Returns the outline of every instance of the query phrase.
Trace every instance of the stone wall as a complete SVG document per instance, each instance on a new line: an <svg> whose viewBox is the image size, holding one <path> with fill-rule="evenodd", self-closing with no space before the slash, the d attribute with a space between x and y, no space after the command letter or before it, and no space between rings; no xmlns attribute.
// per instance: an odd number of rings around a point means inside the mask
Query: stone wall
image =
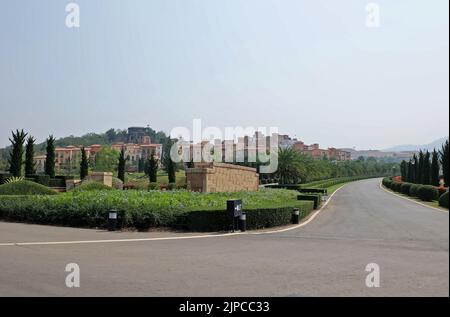
<svg viewBox="0 0 450 317"><path fill-rule="evenodd" d="M247 191L257 191L259 187L259 176L254 168L222 163L196 163L194 168L189 168L186 170L187 184L193 191L206 192L224 192Z"/></svg>

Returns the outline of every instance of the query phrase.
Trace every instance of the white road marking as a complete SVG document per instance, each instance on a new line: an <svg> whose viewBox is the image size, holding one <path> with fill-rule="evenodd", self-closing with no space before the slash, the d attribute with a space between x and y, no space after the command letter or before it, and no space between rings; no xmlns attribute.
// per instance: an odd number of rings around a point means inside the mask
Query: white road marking
<svg viewBox="0 0 450 317"><path fill-rule="evenodd" d="M420 205L440 212L449 212L448 210L434 207L428 205L417 201L407 197L405 197L394 192L385 188L382 184L382 182L380 182L379 187L386 192L391 194L409 201Z"/></svg>
<svg viewBox="0 0 450 317"><path fill-rule="evenodd" d="M0 243L0 247L3 246L28 246L51 245L85 244L104 243L136 242L153 241L178 240L191 239L211 238L222 237L226 237L240 235L253 235L270 234L284 232L300 228L310 223L319 213L323 211L328 204L336 193L348 183L344 184L335 191L322 206L322 207L313 213L308 219L308 220L297 225L282 229L269 231L255 232L239 232L219 234L206 235L190 236L172 237L150 238L128 239L95 240L66 241L34 242L26 242Z"/></svg>

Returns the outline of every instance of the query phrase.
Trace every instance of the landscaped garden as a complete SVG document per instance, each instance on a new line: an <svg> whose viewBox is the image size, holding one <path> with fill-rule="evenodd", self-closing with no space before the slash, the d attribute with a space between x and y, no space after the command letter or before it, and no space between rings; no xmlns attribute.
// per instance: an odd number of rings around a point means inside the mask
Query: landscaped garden
<svg viewBox="0 0 450 317"><path fill-rule="evenodd" d="M215 231L228 230L230 226L230 220L226 212L226 200L231 199L242 199L244 210L247 214L247 229L256 229L291 224L292 208L300 208L302 218L313 210L313 201L298 201L295 191L279 189L265 189L255 192L215 193L197 193L184 190L176 191L145 191L133 190L123 191L112 189L99 190L86 185L84 190L83 185L75 190L55 195L13 195L0 195L0 219L33 223L88 227L105 227L109 211L117 210L120 216L119 222L122 228L135 228L141 230L157 227L168 227L193 231ZM23 187L25 181L10 184L0 185L0 193L3 187Z"/></svg>

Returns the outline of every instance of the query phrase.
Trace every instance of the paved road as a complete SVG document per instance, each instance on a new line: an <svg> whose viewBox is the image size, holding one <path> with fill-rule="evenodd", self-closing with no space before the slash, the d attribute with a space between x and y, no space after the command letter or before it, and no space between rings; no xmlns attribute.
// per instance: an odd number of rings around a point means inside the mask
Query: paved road
<svg viewBox="0 0 450 317"><path fill-rule="evenodd" d="M449 213L435 211L387 193L379 188L379 180L366 180L347 185L338 192L328 206L309 225L281 233L175 240L58 245L0 246L0 295L37 296L57 295L74 296L306 296L449 296ZM4 223L0 223L0 243L11 242L112 239L174 236L174 233L109 233L76 229ZM79 264L81 271L81 287L69 289L65 285L65 265L72 262ZM365 283L367 263L377 263L381 271L381 284L379 288L366 288Z"/></svg>

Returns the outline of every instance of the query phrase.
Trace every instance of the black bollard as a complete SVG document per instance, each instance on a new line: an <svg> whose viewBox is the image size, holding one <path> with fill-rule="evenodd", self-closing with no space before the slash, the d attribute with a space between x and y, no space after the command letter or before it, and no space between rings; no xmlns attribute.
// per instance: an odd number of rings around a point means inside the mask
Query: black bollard
<svg viewBox="0 0 450 317"><path fill-rule="evenodd" d="M108 216L108 222L107 227L108 225L108 231L115 231L117 227L117 220L118 214L117 210L110 210Z"/></svg>
<svg viewBox="0 0 450 317"><path fill-rule="evenodd" d="M246 230L246 213L242 213L239 217L239 227L241 231L241 232L245 232Z"/></svg>
<svg viewBox="0 0 450 317"><path fill-rule="evenodd" d="M292 218L292 223L295 224L299 224L300 213L299 208L295 208L293 209Z"/></svg>

